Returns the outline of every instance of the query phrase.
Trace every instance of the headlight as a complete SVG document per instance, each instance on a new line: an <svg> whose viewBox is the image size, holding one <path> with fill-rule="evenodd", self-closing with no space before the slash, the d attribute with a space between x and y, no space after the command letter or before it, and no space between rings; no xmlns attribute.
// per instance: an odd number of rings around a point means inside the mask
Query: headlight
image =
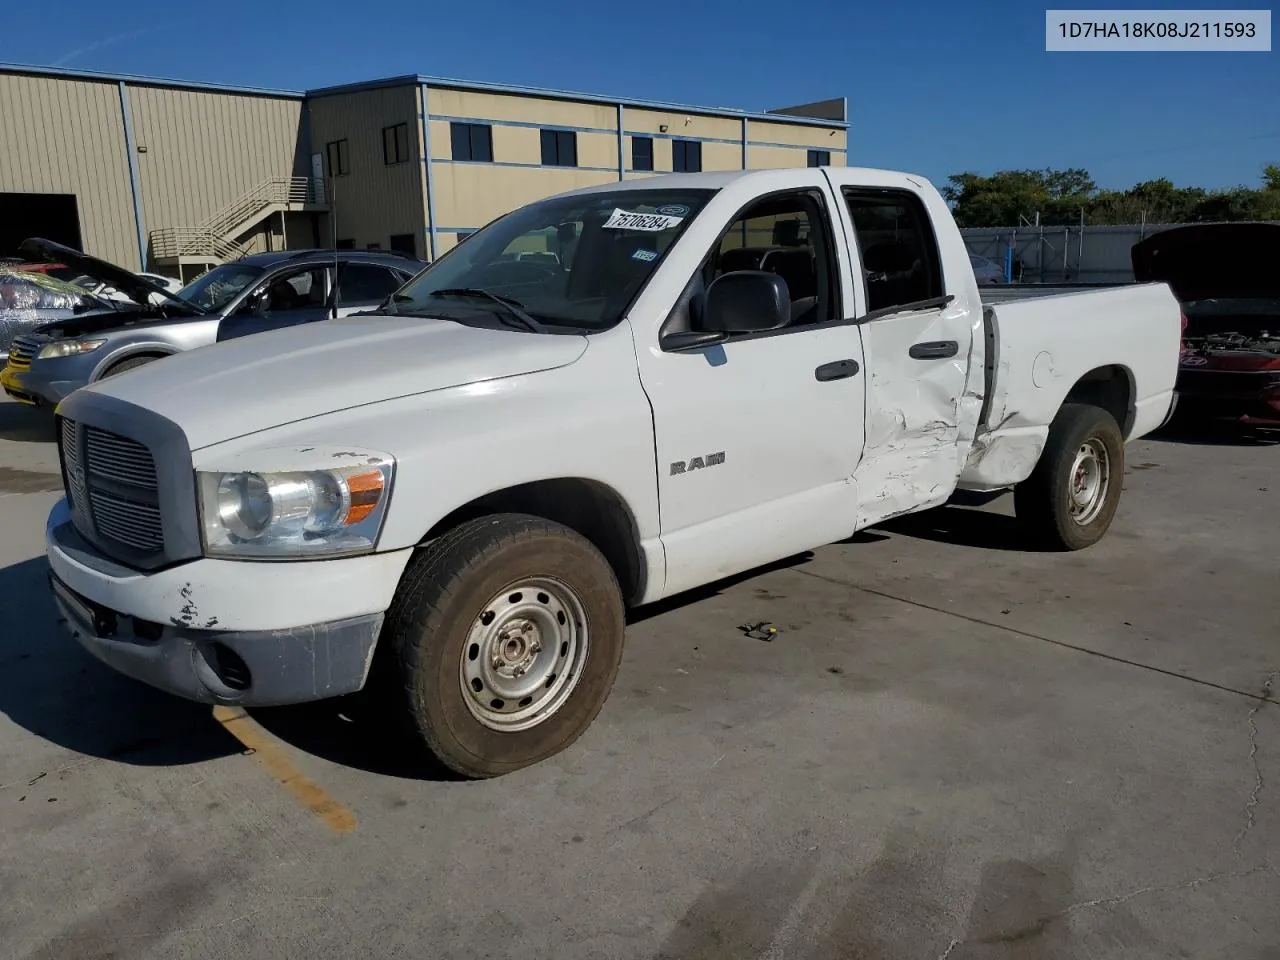
<svg viewBox="0 0 1280 960"><path fill-rule="evenodd" d="M266 559L282 559L349 555L373 551L391 492L391 461L318 470L278 472L201 472L197 474L205 551L207 555Z"/></svg>
<svg viewBox="0 0 1280 960"><path fill-rule="evenodd" d="M41 348L37 355L38 359L60 358L88 353L98 349L108 341L104 339L92 339L90 340L65 340L48 344Z"/></svg>

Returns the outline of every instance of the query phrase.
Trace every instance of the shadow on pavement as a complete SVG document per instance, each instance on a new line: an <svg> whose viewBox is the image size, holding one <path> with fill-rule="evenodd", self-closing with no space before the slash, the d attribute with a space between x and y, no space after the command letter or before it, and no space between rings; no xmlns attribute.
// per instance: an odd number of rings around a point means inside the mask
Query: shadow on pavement
<svg viewBox="0 0 1280 960"><path fill-rule="evenodd" d="M56 439L54 418L51 412L15 402L0 401L0 439L21 442L44 443L53 443Z"/></svg>
<svg viewBox="0 0 1280 960"><path fill-rule="evenodd" d="M947 505L933 509L892 519L881 524L875 529L912 538L975 548L1016 552L1040 552L1039 548L1026 537L1015 517L957 506Z"/></svg>
<svg viewBox="0 0 1280 960"><path fill-rule="evenodd" d="M62 629L46 583L47 561L42 557L0 568L0 713L35 735L77 753L142 766L175 765L202 761L241 752L242 747L213 719L210 708L168 695L118 674L94 660Z"/></svg>
<svg viewBox="0 0 1280 960"><path fill-rule="evenodd" d="M787 569L799 566L810 561L814 555L810 550L700 587L698 587L632 611L628 613L627 622L629 626L644 622L649 619L716 596L727 589L757 577L779 570Z"/></svg>
<svg viewBox="0 0 1280 960"><path fill-rule="evenodd" d="M383 776L422 781L453 781L461 779L433 758L416 738L396 722L392 706L371 689L352 696L285 707L252 709L250 714L264 729L296 749L339 765Z"/></svg>

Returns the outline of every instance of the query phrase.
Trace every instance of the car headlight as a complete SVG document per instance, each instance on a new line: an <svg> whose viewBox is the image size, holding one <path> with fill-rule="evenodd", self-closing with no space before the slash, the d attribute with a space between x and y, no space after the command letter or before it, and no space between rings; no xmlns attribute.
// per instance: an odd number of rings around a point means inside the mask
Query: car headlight
<svg viewBox="0 0 1280 960"><path fill-rule="evenodd" d="M393 462L372 457L372 463L323 469L270 472L197 472L197 476L205 555L257 559L299 559L368 553L374 549L389 500Z"/></svg>
<svg viewBox="0 0 1280 960"><path fill-rule="evenodd" d="M58 341L48 344L41 348L37 355L37 359L44 359L59 358L84 354L98 349L106 343L106 339L90 339L88 340L68 340Z"/></svg>

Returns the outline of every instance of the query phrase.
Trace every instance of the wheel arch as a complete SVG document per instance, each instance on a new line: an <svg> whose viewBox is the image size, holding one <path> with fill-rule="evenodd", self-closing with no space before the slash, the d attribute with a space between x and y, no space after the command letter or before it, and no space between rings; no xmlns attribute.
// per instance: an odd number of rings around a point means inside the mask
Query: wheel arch
<svg viewBox="0 0 1280 960"><path fill-rule="evenodd" d="M111 370L122 362L140 357L151 357L155 359L162 359L179 352L166 345L155 343L133 344L121 348L102 360L94 370L89 382L95 382L102 379Z"/></svg>
<svg viewBox="0 0 1280 960"><path fill-rule="evenodd" d="M613 569L628 605L637 604L647 588L647 568L635 516L624 498L611 486L601 481L578 477L560 477L527 482L487 493L457 507L438 520L420 540L419 545L426 545L460 524L482 516L498 513L524 513L564 525L586 538L599 550Z"/></svg>
<svg viewBox="0 0 1280 960"><path fill-rule="evenodd" d="M1135 418L1135 386L1133 372L1124 364L1109 364L1094 368L1080 377L1067 392L1060 404L1059 409L1066 404L1085 404L1101 408L1113 416L1120 428L1122 436L1127 439L1132 431Z"/></svg>

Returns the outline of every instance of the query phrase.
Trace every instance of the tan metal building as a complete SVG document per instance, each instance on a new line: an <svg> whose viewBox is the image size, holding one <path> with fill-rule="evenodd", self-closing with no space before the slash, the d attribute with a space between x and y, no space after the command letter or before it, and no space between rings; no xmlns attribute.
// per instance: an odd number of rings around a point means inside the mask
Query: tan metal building
<svg viewBox="0 0 1280 960"><path fill-rule="evenodd" d="M133 269L149 268L188 277L211 264L262 250L322 246L391 249L430 259L514 206L572 188L671 171L726 170L846 164L848 127L845 100L837 99L760 113L586 95L504 85L409 76L308 91L264 90L46 68L0 65L0 111L10 135L0 140L0 256L10 255L25 236L46 236Z"/></svg>

